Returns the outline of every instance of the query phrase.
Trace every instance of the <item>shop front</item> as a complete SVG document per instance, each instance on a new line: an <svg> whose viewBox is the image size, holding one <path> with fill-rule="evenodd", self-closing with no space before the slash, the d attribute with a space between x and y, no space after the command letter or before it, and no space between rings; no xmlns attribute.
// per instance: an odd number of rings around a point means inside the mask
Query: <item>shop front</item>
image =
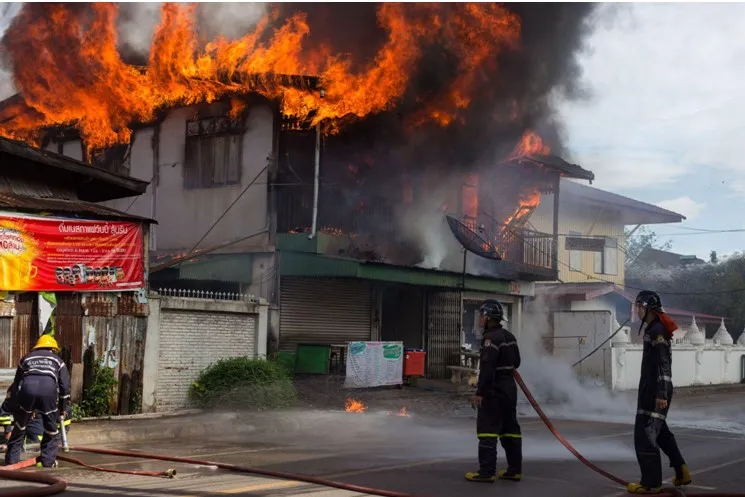
<svg viewBox="0 0 745 497"><path fill-rule="evenodd" d="M296 252L283 252L280 256L280 306L279 351L293 353L300 344L314 344L338 347L352 341L400 341L408 349L424 349L426 353L427 376L436 379L450 378L449 366L459 366L462 352L467 345L476 346L480 337L476 309L483 300L494 297L505 305L509 328L519 336L523 296L534 292L534 284L508 281L447 272L363 262L351 259Z"/></svg>
<svg viewBox="0 0 745 497"><path fill-rule="evenodd" d="M78 213L75 218L66 213L46 215L14 211L0 211L0 341L0 368L11 368L27 353L41 334L51 332L63 347L63 354L70 363L82 363L84 349L97 340L84 331L84 318L104 313L111 316L125 310L119 301L129 301L138 306L146 306L146 280L148 224L145 220L106 209L99 212Z"/></svg>

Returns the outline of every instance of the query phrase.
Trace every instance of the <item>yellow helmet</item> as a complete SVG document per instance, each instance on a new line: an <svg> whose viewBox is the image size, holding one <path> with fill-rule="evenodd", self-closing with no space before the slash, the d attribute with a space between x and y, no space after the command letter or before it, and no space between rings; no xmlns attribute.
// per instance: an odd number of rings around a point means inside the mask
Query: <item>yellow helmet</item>
<svg viewBox="0 0 745 497"><path fill-rule="evenodd" d="M59 347L56 340L51 336L47 334L43 334L38 340L32 350L41 349L51 349L55 352L59 352Z"/></svg>

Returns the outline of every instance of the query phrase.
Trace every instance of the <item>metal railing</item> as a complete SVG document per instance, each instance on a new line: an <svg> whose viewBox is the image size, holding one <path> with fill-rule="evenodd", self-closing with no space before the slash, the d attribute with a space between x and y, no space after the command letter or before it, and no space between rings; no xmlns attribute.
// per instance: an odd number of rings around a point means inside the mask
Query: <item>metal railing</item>
<svg viewBox="0 0 745 497"><path fill-rule="evenodd" d="M197 290L170 288L160 288L155 291L160 296L211 300L228 301L259 302L260 299L251 294L224 292L217 292Z"/></svg>
<svg viewBox="0 0 745 497"><path fill-rule="evenodd" d="M324 186L319 197L318 231L333 234L365 234L375 236L389 241L402 239L400 229L395 216L397 205L388 199L356 199L354 195L332 186ZM490 222L477 224L484 227L484 231L496 239L490 241L502 256L503 260L530 267L555 270L557 267L554 235ZM312 220L312 204L313 192L312 187L300 186L282 186L277 189L278 210L277 215L277 228L280 233L309 232ZM463 222L477 233L478 228L474 222Z"/></svg>

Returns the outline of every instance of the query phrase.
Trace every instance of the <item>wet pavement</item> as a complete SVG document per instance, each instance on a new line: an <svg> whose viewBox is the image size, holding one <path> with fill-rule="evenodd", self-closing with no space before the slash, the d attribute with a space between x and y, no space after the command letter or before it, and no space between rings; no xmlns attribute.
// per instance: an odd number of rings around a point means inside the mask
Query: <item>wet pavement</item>
<svg viewBox="0 0 745 497"><path fill-rule="evenodd" d="M378 411L372 407L366 413L355 414L338 411L311 411L296 413L298 429L275 433L258 431L243 433L228 425L215 430L215 435L206 440L189 439L120 445L112 448L152 452L318 476L353 484L432 497L486 496L496 494L517 497L548 495L559 497L601 497L624 494L619 487L579 463L553 437L535 416L523 416L524 446L524 480L519 483L474 484L463 480L463 473L475 469L476 443L474 432L474 414L466 410L454 416L440 418L419 416L413 406L408 417L397 416L393 411ZM153 471L176 467L179 473L173 480L95 472L65 464L55 470L47 470L69 481L67 496L113 495L118 496L142 496L157 495L178 497L216 495L337 497L361 494L282 480L226 472L212 468L78 453L72 455L89 463L111 468ZM745 425L742 418L745 405L742 395L730 392L679 399L673 430L694 474L694 486L687 488L689 493L745 491ZM562 419L556 423L560 431L589 459L612 473L631 481L639 477L633 449L631 414L609 411L604 414L579 413L585 420ZM27 486L0 481L1 489ZM500 450L500 465L505 464Z"/></svg>

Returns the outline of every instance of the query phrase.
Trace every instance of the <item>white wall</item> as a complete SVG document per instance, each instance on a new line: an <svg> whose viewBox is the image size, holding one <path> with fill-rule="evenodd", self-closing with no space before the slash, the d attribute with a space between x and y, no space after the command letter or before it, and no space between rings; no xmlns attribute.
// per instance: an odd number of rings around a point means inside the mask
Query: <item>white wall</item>
<svg viewBox="0 0 745 497"><path fill-rule="evenodd" d="M745 346L727 346L708 344L702 347L698 347L688 344L675 344L673 347L672 374L674 386L679 387L702 385L729 384L741 383L741 358L745 353ZM613 368L613 390L637 390L639 381L643 345L639 344L617 345L612 346Z"/></svg>

